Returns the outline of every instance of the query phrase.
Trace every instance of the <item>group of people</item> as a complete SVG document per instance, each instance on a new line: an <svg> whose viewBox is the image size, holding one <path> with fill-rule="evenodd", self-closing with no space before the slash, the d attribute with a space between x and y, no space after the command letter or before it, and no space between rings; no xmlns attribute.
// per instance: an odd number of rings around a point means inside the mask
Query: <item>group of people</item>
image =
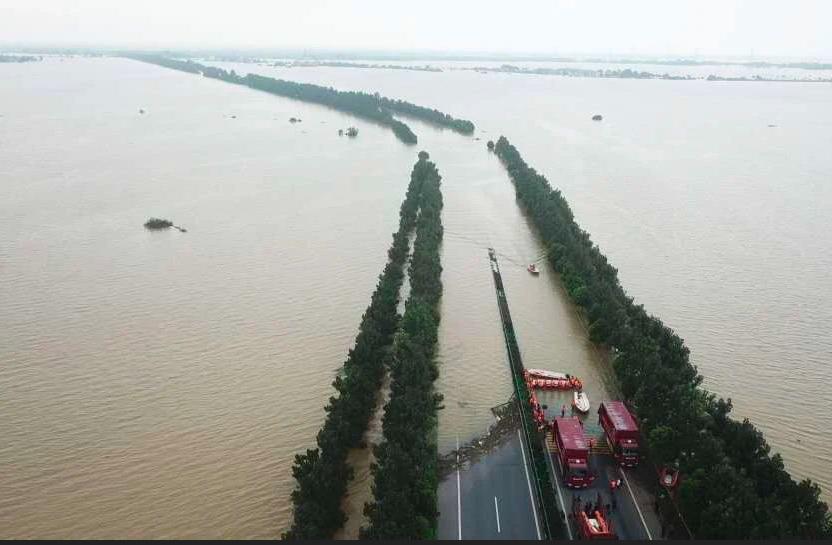
<svg viewBox="0 0 832 545"><path fill-rule="evenodd" d="M595 518L596 511L601 511L606 517L606 513L610 513L614 508L615 496L612 497L613 504L604 504L603 499L601 494L598 494L595 502L588 500L584 503L582 498L578 495L574 493L573 498L573 512L581 511L589 518Z"/></svg>
<svg viewBox="0 0 832 545"><path fill-rule="evenodd" d="M587 501L583 508L584 513L590 518L593 518L595 511L602 511L606 513L611 513L615 511L617 507L616 495L611 493L611 502L604 505L601 501L600 495L597 503L593 504L593 501Z"/></svg>
<svg viewBox="0 0 832 545"><path fill-rule="evenodd" d="M531 389L554 390L582 390L582 382L577 377L571 377L567 379L556 379L536 378L526 375L527 386Z"/></svg>
<svg viewBox="0 0 832 545"><path fill-rule="evenodd" d="M595 511L600 509L604 506L600 505L594 505L591 500L586 502L584 509L585 514L589 517L592 518Z"/></svg>

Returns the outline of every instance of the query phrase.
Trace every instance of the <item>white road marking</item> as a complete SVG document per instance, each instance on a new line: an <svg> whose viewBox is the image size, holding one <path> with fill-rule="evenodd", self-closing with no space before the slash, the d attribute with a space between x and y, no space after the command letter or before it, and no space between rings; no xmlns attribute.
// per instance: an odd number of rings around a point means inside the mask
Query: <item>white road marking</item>
<svg viewBox="0 0 832 545"><path fill-rule="evenodd" d="M566 525L569 541L574 539L572 534L567 512L565 506L560 486L560 480L552 462L551 455L548 451L548 449L544 449L549 463L553 480L553 485L557 492L562 512L566 518Z"/></svg>
<svg viewBox="0 0 832 545"><path fill-rule="evenodd" d="M498 505L497 497L495 495L494 500L495 512L496 516L497 526L497 530L498 534L501 533L500 521Z"/></svg>
<svg viewBox="0 0 832 545"><path fill-rule="evenodd" d="M647 534L649 540L653 539L645 520L643 516L642 512L636 499L631 488L628 480L626 474L623 469L618 469L623 477L628 490L631 497L636 508L644 528Z"/></svg>
<svg viewBox="0 0 832 545"><path fill-rule="evenodd" d="M536 529L537 539L541 540L540 526L539 526L536 503L535 502L530 481L528 468L521 434L519 428L517 431L518 439L520 442L524 468L531 502Z"/></svg>
<svg viewBox="0 0 832 545"><path fill-rule="evenodd" d="M458 511L458 540L462 540L462 526L461 503L461 486L459 464L459 440L457 435L456 442L456 446L457 454L456 452L457 470L456 475L457 481L457 485L458 499L457 503Z"/></svg>

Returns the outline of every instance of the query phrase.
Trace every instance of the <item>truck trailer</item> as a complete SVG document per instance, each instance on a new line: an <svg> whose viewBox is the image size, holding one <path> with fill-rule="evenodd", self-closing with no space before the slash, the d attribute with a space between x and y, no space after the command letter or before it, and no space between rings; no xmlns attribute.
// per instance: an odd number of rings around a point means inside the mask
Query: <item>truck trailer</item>
<svg viewBox="0 0 832 545"><path fill-rule="evenodd" d="M613 455L619 464L626 467L635 467L639 461L639 432L637 423L622 401L605 401L598 408L599 423L603 429Z"/></svg>
<svg viewBox="0 0 832 545"><path fill-rule="evenodd" d="M557 446L559 467L560 467L564 485L571 488L584 488L588 486L594 481L595 477L590 471L588 466L589 456L589 448L584 433L583 427L577 417L557 417L553 423L553 435Z"/></svg>

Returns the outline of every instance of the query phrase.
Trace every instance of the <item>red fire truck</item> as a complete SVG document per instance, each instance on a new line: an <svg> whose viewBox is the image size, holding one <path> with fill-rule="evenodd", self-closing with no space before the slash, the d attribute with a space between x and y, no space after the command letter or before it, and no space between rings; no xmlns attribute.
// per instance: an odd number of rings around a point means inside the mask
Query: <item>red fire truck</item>
<svg viewBox="0 0 832 545"><path fill-rule="evenodd" d="M635 467L639 461L639 431L635 420L622 401L606 401L601 404L598 410L599 422L603 429L613 455L620 465L628 467Z"/></svg>
<svg viewBox="0 0 832 545"><path fill-rule="evenodd" d="M588 465L589 449L582 426L577 417L559 417L554 420L553 427L554 437L557 447L559 464L565 486L573 488L584 488L590 485L596 477L590 473Z"/></svg>

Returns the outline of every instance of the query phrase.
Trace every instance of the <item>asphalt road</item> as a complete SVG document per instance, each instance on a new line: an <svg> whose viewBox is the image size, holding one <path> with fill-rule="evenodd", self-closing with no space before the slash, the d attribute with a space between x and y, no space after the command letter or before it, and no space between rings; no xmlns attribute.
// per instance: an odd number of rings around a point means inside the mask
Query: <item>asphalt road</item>
<svg viewBox="0 0 832 545"><path fill-rule="evenodd" d="M629 471L620 469L616 461L610 455L592 454L589 460L590 469L598 475L595 481L590 487L578 491L565 487L562 482L562 476L554 454L550 452L551 468L555 473L556 493L563 503L562 509L567 513L571 512L572 498L576 496L581 498L584 502L591 501L596 504L599 493L603 504L612 506L612 499L608 481L614 478L622 478L622 487L615 492L615 508L610 511L613 529L619 539L636 540L658 539L657 524L654 513L644 508L644 502L639 490L628 476ZM577 528L572 517L569 517L571 538L577 538Z"/></svg>
<svg viewBox="0 0 832 545"><path fill-rule="evenodd" d="M438 539L534 540L541 539L531 492L528 470L524 456L528 454L528 450L518 434L513 434L509 440L471 465L449 475L440 485L438 490L440 515L438 523Z"/></svg>

